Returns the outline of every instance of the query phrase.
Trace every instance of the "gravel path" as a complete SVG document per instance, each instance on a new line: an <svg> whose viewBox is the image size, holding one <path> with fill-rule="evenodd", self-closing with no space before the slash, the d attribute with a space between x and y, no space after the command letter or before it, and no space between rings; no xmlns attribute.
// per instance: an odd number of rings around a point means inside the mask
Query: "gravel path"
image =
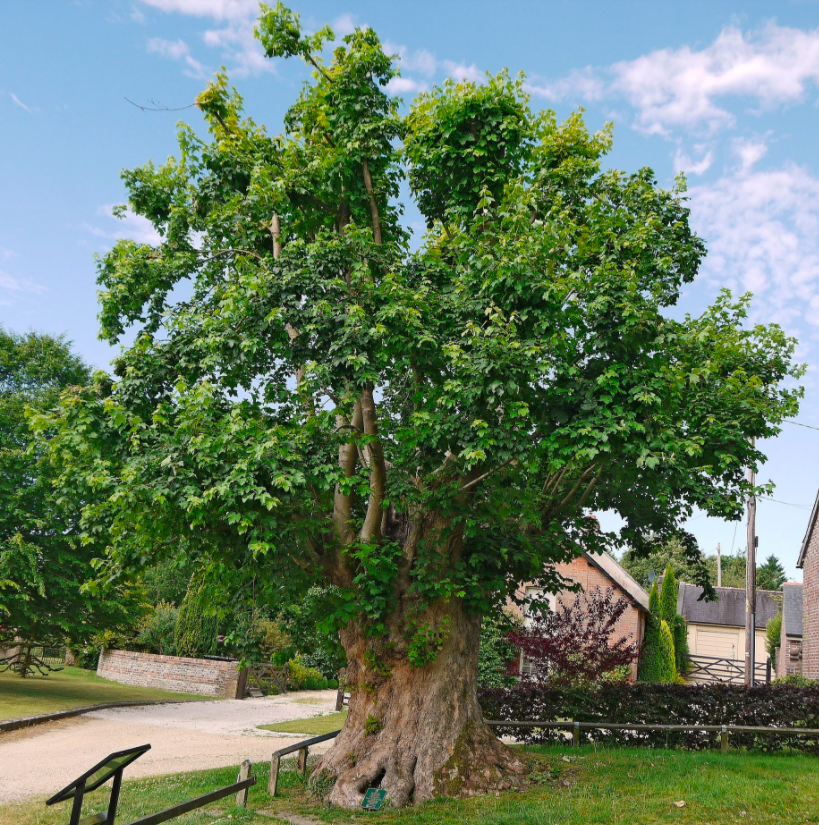
<svg viewBox="0 0 819 825"><path fill-rule="evenodd" d="M257 725L321 715L334 711L336 691L304 691L281 696L253 699L187 703L96 711L74 718L7 733L0 734L0 803L51 795L111 752L150 742L153 748L126 770L125 779L234 765L238 765L245 757L254 762L269 760L271 752L303 736L258 730ZM326 749L332 742L317 746L316 753Z"/></svg>

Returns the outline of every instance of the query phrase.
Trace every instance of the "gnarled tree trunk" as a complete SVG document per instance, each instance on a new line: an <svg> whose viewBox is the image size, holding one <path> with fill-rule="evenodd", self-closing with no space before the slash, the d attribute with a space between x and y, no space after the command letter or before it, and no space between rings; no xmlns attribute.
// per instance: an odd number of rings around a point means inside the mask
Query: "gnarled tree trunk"
<svg viewBox="0 0 819 825"><path fill-rule="evenodd" d="M312 776L317 787L335 779L327 801L345 807L359 807L367 788L382 787L393 806L418 803L440 796L463 796L512 788L520 783L526 767L514 752L500 742L483 722L477 699L477 660L481 617L469 615L459 600L452 600L425 612L425 621L442 631L440 650L432 661L418 668L405 655L391 656L384 652L401 648L398 638L378 641L365 637L357 627L349 627L341 634L348 658L347 678L352 690L347 721L331 750L321 758Z"/></svg>

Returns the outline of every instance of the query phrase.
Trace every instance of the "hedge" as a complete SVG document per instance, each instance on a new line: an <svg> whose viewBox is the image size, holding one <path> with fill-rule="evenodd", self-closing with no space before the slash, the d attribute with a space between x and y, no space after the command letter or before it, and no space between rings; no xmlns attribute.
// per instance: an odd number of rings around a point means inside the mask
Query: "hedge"
<svg viewBox="0 0 819 825"><path fill-rule="evenodd" d="M578 688L539 686L522 682L510 688L483 688L478 692L485 719L527 721L565 721L658 724L730 725L819 728L819 684L802 687L787 685L770 685L751 688L727 685L631 684L606 684L598 687ZM658 747L678 746L694 749L709 749L717 746L718 734L705 732L627 731L583 730L580 735L587 741ZM743 747L770 752L790 749L819 754L819 737L769 734L761 735L731 733L730 740L731 747ZM555 731L500 727L495 730L500 735L509 735L528 743L559 741L565 734Z"/></svg>

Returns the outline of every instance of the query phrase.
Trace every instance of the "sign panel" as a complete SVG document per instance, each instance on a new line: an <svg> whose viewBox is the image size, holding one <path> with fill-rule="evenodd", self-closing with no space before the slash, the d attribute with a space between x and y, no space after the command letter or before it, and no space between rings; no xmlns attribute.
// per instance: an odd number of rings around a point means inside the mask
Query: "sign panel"
<svg viewBox="0 0 819 825"><path fill-rule="evenodd" d="M367 791L361 804L361 807L366 810L379 810L386 796L386 790L379 788L370 788Z"/></svg>

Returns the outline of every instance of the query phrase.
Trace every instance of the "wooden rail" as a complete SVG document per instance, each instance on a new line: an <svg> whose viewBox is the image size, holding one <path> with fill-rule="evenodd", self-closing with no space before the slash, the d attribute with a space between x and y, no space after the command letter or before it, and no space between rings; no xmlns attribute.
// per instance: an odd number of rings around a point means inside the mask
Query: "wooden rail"
<svg viewBox="0 0 819 825"><path fill-rule="evenodd" d="M209 793L168 808L160 812L133 821L128 825L158 825L213 802L233 794L237 794L237 804L245 805L247 796L247 789L256 784L256 777L249 777L242 780Z"/></svg>
<svg viewBox="0 0 819 825"><path fill-rule="evenodd" d="M572 731L572 741L574 748L580 744L580 730L606 730L619 731L624 730L647 731L700 731L710 733L719 733L721 749L725 753L728 749L728 734L733 733L796 735L819 736L819 728L726 725L696 725L592 722L566 721L558 722L486 720L485 724L491 727L510 727L548 729L560 729Z"/></svg>
<svg viewBox="0 0 819 825"><path fill-rule="evenodd" d="M292 753L298 753L297 762L297 770L303 774L306 772L309 747L319 743L333 739L342 731L338 730L294 743L294 744L278 750L272 754L268 786L268 791L271 797L276 797L281 758Z"/></svg>

